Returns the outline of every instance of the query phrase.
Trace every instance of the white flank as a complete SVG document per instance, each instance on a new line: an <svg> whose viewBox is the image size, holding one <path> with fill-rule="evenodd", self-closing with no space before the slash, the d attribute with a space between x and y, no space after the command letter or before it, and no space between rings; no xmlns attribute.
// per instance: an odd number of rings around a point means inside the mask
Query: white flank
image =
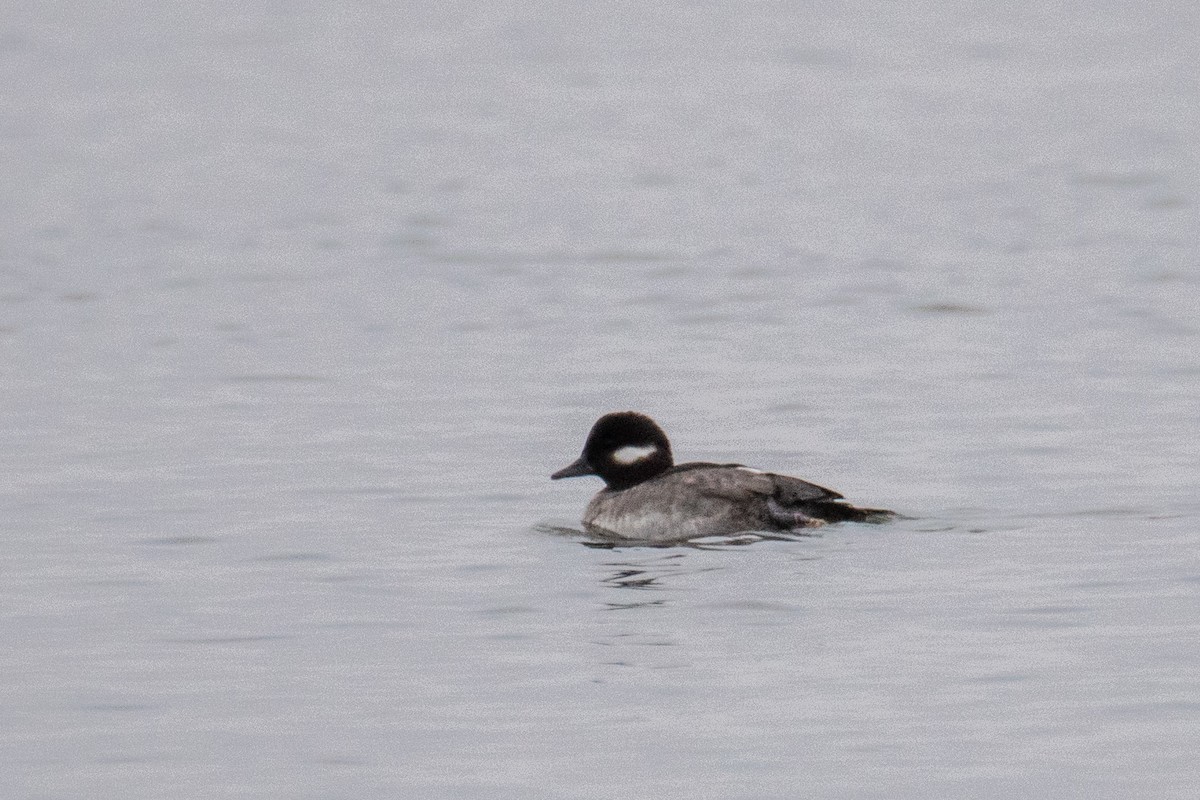
<svg viewBox="0 0 1200 800"><path fill-rule="evenodd" d="M626 465L630 465L649 457L659 450L655 445L636 446L628 445L618 449L612 453L613 460L620 464Z"/></svg>

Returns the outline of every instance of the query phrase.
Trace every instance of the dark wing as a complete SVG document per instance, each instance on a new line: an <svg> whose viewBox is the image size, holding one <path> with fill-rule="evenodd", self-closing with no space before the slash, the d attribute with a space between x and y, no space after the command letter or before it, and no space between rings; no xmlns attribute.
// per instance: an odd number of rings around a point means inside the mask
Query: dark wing
<svg viewBox="0 0 1200 800"><path fill-rule="evenodd" d="M837 492L797 478L756 470L737 464L719 464L703 462L691 462L674 467L665 474L676 475L677 479L690 485L699 493L739 501L744 501L754 496L773 497L783 506L812 502L833 501L843 497Z"/></svg>
<svg viewBox="0 0 1200 800"><path fill-rule="evenodd" d="M820 520L824 522L841 522L845 521L879 523L885 522L896 517L895 513L884 509L859 508L844 502L842 494L790 476L773 475L777 489L770 506L773 519L785 525L792 519L806 518Z"/></svg>
<svg viewBox="0 0 1200 800"><path fill-rule="evenodd" d="M755 470L740 465L693 462L674 467L661 475L686 485L699 496L760 509L761 519L786 530L827 522L855 521L860 522L882 522L895 517L894 513L886 510L857 508L844 502L840 493L798 478Z"/></svg>
<svg viewBox="0 0 1200 800"><path fill-rule="evenodd" d="M776 489L775 497L783 506L816 501L830 501L842 499L843 495L833 490L790 476L771 474L770 476L774 481Z"/></svg>
<svg viewBox="0 0 1200 800"><path fill-rule="evenodd" d="M663 474L685 485L698 495L743 503L758 497L769 497L775 492L775 486L770 475L735 464L721 464L702 462L691 462L676 466Z"/></svg>

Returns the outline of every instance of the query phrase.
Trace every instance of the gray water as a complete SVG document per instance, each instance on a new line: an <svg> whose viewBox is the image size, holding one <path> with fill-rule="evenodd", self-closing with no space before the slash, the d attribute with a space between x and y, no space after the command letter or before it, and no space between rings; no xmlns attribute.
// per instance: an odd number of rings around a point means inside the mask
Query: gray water
<svg viewBox="0 0 1200 800"><path fill-rule="evenodd" d="M1200 16L1194 3L1071 5L668 2L666 3L7 3L0 26L0 798L663 798L1192 797L1200 777L1200 219ZM576 456L595 417L624 407L654 414L684 460L734 460L805 477L911 518L886 526L837 525L796 541L602 549L572 531L597 482L547 480Z"/></svg>

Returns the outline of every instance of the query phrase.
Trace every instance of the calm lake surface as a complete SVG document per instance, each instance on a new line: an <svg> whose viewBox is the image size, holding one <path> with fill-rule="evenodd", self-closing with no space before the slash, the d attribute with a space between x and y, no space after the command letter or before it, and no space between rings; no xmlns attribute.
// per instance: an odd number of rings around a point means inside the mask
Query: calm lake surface
<svg viewBox="0 0 1200 800"><path fill-rule="evenodd" d="M1077 5L668 2L664 3L9 3L0 25L0 797L13 800L211 798L833 798L1194 797L1200 774L1200 8L1187 3ZM601 413L627 407L656 416L683 460L739 461L807 478L911 518L885 526L835 525L798 540L603 549L571 530L599 481L550 482Z"/></svg>

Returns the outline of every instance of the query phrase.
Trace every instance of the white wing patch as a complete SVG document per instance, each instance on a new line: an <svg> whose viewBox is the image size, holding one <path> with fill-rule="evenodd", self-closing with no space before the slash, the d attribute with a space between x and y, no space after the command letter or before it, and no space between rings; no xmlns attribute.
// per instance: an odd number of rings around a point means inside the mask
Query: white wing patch
<svg viewBox="0 0 1200 800"><path fill-rule="evenodd" d="M750 473L755 474L768 474L761 470L760 470L744 466L738 466L737 469Z"/></svg>
<svg viewBox="0 0 1200 800"><path fill-rule="evenodd" d="M652 445L639 446L629 445L620 448L612 453L612 459L616 462L623 465L631 465L649 457L658 451L658 446Z"/></svg>

